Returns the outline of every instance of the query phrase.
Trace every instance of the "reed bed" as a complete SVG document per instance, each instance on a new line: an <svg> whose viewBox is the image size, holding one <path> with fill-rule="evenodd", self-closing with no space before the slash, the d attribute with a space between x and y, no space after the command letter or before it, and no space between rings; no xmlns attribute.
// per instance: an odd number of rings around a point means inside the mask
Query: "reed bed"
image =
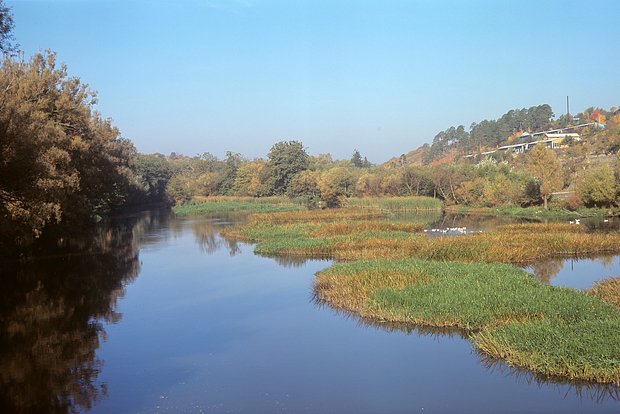
<svg viewBox="0 0 620 414"><path fill-rule="evenodd" d="M620 308L620 277L616 277L603 280L596 283L594 285L589 291L590 294L594 296L615 307Z"/></svg>
<svg viewBox="0 0 620 414"><path fill-rule="evenodd" d="M468 332L477 347L491 356L505 359L511 364L543 374L619 385L620 355L620 311L593 296L575 290L544 285L522 270L507 264L475 264L407 259L403 260L367 260L337 264L317 274L314 286L316 298L336 308L356 313L363 317L392 322L408 323L423 326L460 328Z"/></svg>
<svg viewBox="0 0 620 414"><path fill-rule="evenodd" d="M263 198L241 197L233 197L218 196L214 197L202 197L191 202L172 207L173 212L178 216L193 216L229 212L283 212L305 210L303 205L284 197L267 197Z"/></svg>
<svg viewBox="0 0 620 414"><path fill-rule="evenodd" d="M249 224L226 231L227 235L258 242L256 253L268 255L300 255L330 257L339 260L420 258L433 260L490 263L497 262L527 264L540 259L559 256L568 257L582 257L595 254L620 252L620 233L589 233L583 226L563 224L533 224L504 226L490 233L443 237L429 237L420 233L421 225L372 220L366 221L337 221L338 216L331 214L327 216L328 222L321 222L313 211L305 211L297 213L278 213L254 216ZM307 217L310 221L295 223L287 222L277 223L298 214ZM315 246L312 251L306 250L307 245ZM313 243L303 239L316 239Z"/></svg>
<svg viewBox="0 0 620 414"><path fill-rule="evenodd" d="M564 209L550 209L546 210L541 207L475 207L460 205L446 206L444 210L449 213L456 214L462 214L488 216L503 216L519 218L542 219L554 220L590 217L603 217L608 215L609 210L601 208L582 208L576 211L572 211Z"/></svg>
<svg viewBox="0 0 620 414"><path fill-rule="evenodd" d="M420 211L441 211L443 207L442 203L439 199L423 196L411 196L409 197L403 197L353 198L349 198L345 200L345 207L395 212Z"/></svg>
<svg viewBox="0 0 620 414"><path fill-rule="evenodd" d="M359 220L382 219L386 216L380 212L374 212L357 209L343 209L310 210L285 212L276 212L269 214L253 214L249 216L249 222L257 222L273 224L278 224L302 222L309 223L321 223L344 220L352 221Z"/></svg>
<svg viewBox="0 0 620 414"><path fill-rule="evenodd" d="M555 320L543 320L526 323L512 323L492 329L484 330L471 336L474 344L482 351L493 357L505 359L510 365L527 369L546 376L567 378L573 380L610 383L620 387L620 317L605 319L588 319L570 323L559 323Z"/></svg>

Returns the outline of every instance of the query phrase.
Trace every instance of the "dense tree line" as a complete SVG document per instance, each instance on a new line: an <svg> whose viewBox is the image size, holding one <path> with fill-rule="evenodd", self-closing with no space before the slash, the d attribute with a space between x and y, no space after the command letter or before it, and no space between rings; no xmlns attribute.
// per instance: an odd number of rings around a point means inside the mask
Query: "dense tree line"
<svg viewBox="0 0 620 414"><path fill-rule="evenodd" d="M450 204L493 207L500 206L524 206L539 205L548 207L554 193L566 190L572 195L561 207L576 208L583 206L610 206L617 201L620 174L616 161L604 166L579 159L576 168L561 160L579 153L581 145L577 143L565 150L561 158L556 151L537 144L530 152L503 160L488 159L478 163L465 161L427 166L408 165L396 163L374 166L356 166L357 150L350 160L333 161L329 154L309 156L299 141L282 141L273 146L266 159L247 160L238 154L228 153L223 161L210 154L195 157L154 155L140 155L161 169L160 177L172 175L166 186L167 195L178 203L209 196L223 195L256 197L278 195L305 199L309 206L325 205L334 207L342 205L347 197L366 197L423 195L439 198ZM163 188L163 181L158 188Z"/></svg>

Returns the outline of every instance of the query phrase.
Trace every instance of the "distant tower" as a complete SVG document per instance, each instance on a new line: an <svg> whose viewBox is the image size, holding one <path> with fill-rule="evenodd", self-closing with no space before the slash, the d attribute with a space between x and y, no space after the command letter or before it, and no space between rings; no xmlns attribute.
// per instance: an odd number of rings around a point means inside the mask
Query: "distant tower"
<svg viewBox="0 0 620 414"><path fill-rule="evenodd" d="M566 112L568 118L570 116L569 103L569 96L567 96L566 101Z"/></svg>

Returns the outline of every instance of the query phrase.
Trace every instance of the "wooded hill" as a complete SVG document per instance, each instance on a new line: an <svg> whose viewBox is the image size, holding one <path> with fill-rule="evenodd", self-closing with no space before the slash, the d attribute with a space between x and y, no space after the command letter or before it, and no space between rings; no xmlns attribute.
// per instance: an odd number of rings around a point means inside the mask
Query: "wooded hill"
<svg viewBox="0 0 620 414"><path fill-rule="evenodd" d="M607 131L603 130L608 119L612 123L618 123L617 117L620 112L618 108L605 109L591 107L573 116L565 114L556 119L548 103L528 108L510 110L496 120L484 120L472 123L467 129L464 125L452 126L436 134L431 144L426 144L416 149L389 160L385 165L434 165L453 161L468 154L477 154L493 150L501 146L521 143L525 136L532 140L529 134L585 124L598 124L598 128L581 128L577 131L586 138L603 138ZM617 153L619 145L615 142L608 145L599 145L592 149L605 153Z"/></svg>

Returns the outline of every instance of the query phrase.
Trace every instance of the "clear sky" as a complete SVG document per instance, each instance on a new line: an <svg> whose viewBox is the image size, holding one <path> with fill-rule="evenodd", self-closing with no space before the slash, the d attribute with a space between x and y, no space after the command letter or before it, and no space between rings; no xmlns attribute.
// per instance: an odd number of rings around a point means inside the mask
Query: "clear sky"
<svg viewBox="0 0 620 414"><path fill-rule="evenodd" d="M557 115L566 111L566 95L570 96L572 113L590 106L620 106L620 1L504 1L469 1L202 0L5 0L14 12L16 38L28 56L39 50L53 49L73 74L99 92L98 110L114 121L125 137L130 138L141 152L179 152L191 155L207 152L222 157L227 149L250 157L264 157L275 141L295 139L303 142L311 154L331 152L335 158L349 158L355 147L372 162L381 162L429 142L438 131L454 125L495 118L510 109L549 103Z"/></svg>

